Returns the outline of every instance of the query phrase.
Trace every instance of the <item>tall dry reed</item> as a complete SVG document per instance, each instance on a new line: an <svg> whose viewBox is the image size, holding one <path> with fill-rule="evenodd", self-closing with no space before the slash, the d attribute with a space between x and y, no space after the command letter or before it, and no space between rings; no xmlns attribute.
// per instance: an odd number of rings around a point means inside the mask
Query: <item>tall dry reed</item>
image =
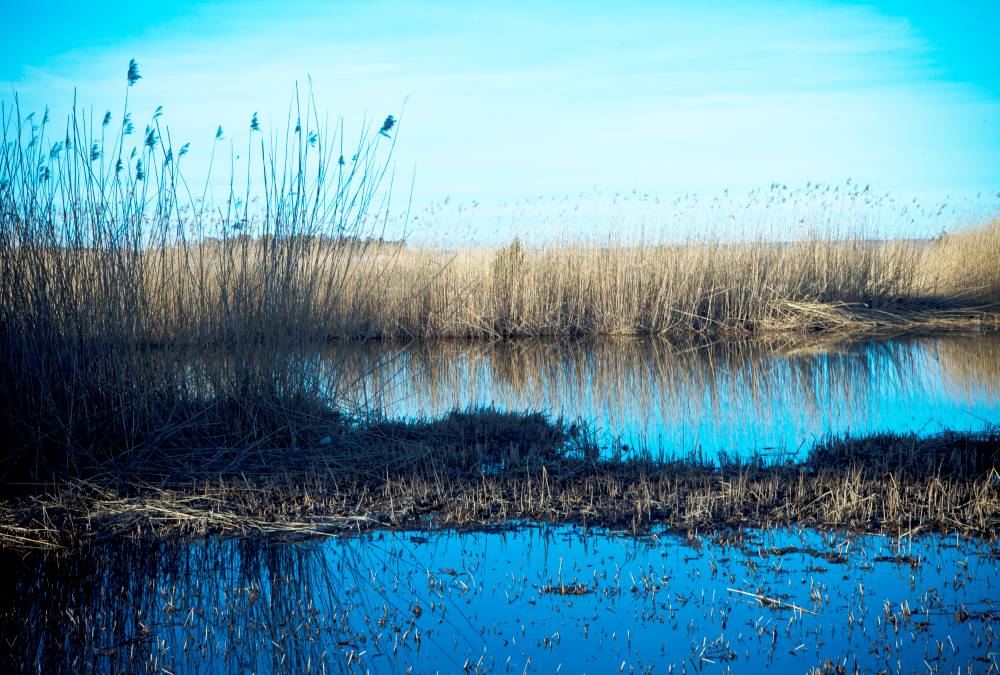
<svg viewBox="0 0 1000 675"><path fill-rule="evenodd" d="M127 95L141 77L134 60L129 67L122 112L97 118L74 108L64 128L55 129L50 116L23 115L17 103L2 110L3 142L0 152L0 434L4 437L4 464L0 476L43 478L57 472L96 470L113 458L170 444L246 447L302 443L301 431L318 419L328 422L335 411L317 399L325 385L295 357L295 348L315 338L315 317L336 318L345 306L338 300L372 256L371 236L384 206L392 143L385 134L362 133L352 156L344 157L344 128L321 122L311 95L294 97L285 134L265 135L255 113L248 131L246 181L237 176L236 147L229 147L232 170L225 199L215 203L209 198L210 177L202 187L188 184L181 170L189 146L175 147L158 109L139 135ZM189 356L210 350L239 348L209 372L192 372ZM221 127L211 157L225 153ZM378 274L361 273L367 284L379 284Z"/></svg>
<svg viewBox="0 0 1000 675"><path fill-rule="evenodd" d="M783 243L761 242L694 242L678 245L558 244L529 248L516 240L509 246L458 250L406 249L391 258L392 270L379 294L365 297L350 290L342 299L350 308L351 324L330 323L325 331L333 335L359 334L386 337L496 337L606 335L660 335L677 336L805 332L822 329L897 325L911 320L994 312L1000 299L1000 282L995 261L1000 258L1000 221L935 241L811 240ZM366 270L357 269L355 278L360 282Z"/></svg>

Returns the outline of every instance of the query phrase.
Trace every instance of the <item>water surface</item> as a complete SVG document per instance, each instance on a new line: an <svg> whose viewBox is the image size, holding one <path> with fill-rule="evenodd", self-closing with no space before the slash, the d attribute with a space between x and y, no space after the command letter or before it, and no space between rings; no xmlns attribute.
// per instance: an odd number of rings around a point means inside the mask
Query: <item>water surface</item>
<svg viewBox="0 0 1000 675"><path fill-rule="evenodd" d="M526 527L506 532L384 533L297 543L217 539L191 543L118 541L62 556L2 556L7 572L0 580L0 622L7 645L0 655L1 671L341 672L486 672L748 672L768 668L799 673L824 664L891 672L997 668L998 551L993 544L934 536L914 540L784 531L710 537L655 533L639 538L616 532Z"/></svg>
<svg viewBox="0 0 1000 675"><path fill-rule="evenodd" d="M571 420L584 419L597 431L603 445L675 456L698 450L713 458L720 453L799 453L826 436L893 431L929 434L947 429L976 431L1000 422L1000 334L967 335L804 346L726 343L683 349L662 341L482 342L450 341L404 346L372 342L359 351L355 345L335 345L322 356L325 367L338 372L342 398L374 407L391 417L439 416L456 407L491 405L506 410L539 410Z"/></svg>

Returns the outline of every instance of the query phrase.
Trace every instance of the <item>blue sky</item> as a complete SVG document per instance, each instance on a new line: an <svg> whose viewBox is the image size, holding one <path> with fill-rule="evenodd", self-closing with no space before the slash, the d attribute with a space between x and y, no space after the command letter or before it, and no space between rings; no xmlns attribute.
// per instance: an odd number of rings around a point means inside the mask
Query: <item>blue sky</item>
<svg viewBox="0 0 1000 675"><path fill-rule="evenodd" d="M98 111L120 108L128 59L137 58L144 78L130 93L138 121L162 104L175 144L191 141L190 173L204 166L216 127L223 124L231 138L243 135L255 110L264 124L284 124L294 83L311 77L320 107L344 118L349 129L405 108L395 161L407 184L415 169L415 202L499 203L585 191L649 193L662 196L750 189L775 183L870 183L881 191L929 200L1000 190L1000 62L990 42L1000 24L1000 3L883 2L667 3L384 3L296 3L236 2L110 2L99 3L5 3L0 34L0 77L18 92L23 107L64 113L76 87L82 104Z"/></svg>

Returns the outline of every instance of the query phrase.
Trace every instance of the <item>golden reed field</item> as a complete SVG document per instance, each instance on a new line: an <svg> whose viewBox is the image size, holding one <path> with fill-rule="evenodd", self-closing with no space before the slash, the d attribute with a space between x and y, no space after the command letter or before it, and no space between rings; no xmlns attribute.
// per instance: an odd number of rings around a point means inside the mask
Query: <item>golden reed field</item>
<svg viewBox="0 0 1000 675"><path fill-rule="evenodd" d="M123 247L61 249L36 241L4 248L4 299L16 303L16 312L59 325L60 331L133 342L222 344L350 338L479 338L608 335L686 338L807 333L823 330L901 331L924 328L946 329L951 321L990 320L1000 295L1000 220L928 241L811 240L790 242L692 243L667 245L561 244L527 248L516 240L507 246L440 250L352 237L341 241L320 236L246 237L139 248Z"/></svg>

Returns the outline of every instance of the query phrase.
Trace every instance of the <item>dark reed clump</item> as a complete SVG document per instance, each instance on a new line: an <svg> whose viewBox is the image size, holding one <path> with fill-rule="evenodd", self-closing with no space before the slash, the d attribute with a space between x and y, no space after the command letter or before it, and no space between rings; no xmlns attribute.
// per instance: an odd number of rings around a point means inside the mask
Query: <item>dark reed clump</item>
<svg viewBox="0 0 1000 675"><path fill-rule="evenodd" d="M201 187L188 182L180 169L191 145L176 149L159 107L138 136L126 92L143 81L135 60L129 64L124 109L95 118L74 107L63 128L55 128L47 113L40 122L14 105L0 109L3 138L0 156L0 435L5 440L0 484L98 472L120 458L134 458L165 448L196 445L249 450L262 445L298 445L303 430L337 416L336 404L321 392L336 390L333 372L318 375L296 350L328 334L315 317L343 316L351 311L345 269L360 265L384 207L391 146L378 133L362 133L350 167L337 165L345 129L321 122L312 99L293 98L294 129L266 140L254 113L245 167L236 162L236 148L229 147L233 169L223 200L214 201L211 175ZM211 156L223 153L221 126ZM253 359L239 351L253 344ZM235 176L245 168L246 184Z"/></svg>
<svg viewBox="0 0 1000 675"><path fill-rule="evenodd" d="M880 475L895 475L905 478L920 479L927 476L961 480L985 476L998 469L998 442L997 431L980 434L946 432L930 437L892 433L882 433L865 436L829 439L818 443L810 452L806 465L815 472L828 471L857 466L874 478Z"/></svg>

